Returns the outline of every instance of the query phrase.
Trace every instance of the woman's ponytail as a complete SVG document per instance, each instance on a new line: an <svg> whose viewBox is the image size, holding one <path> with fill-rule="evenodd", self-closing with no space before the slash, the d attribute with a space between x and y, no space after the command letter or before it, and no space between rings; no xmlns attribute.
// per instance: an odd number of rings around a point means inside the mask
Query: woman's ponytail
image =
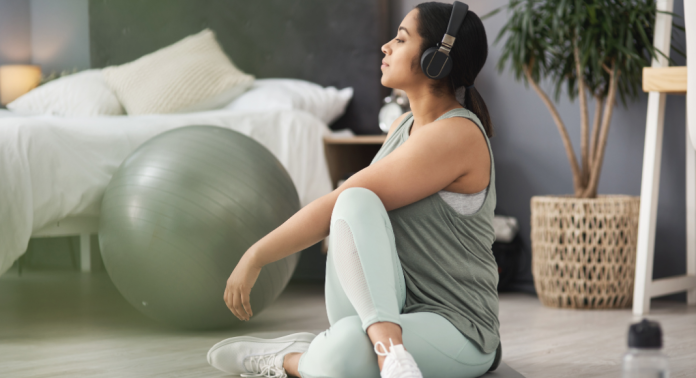
<svg viewBox="0 0 696 378"><path fill-rule="evenodd" d="M469 89L465 89L463 106L473 112L479 119L488 137L490 138L494 136L493 126L490 117L486 104L480 94L473 85Z"/></svg>

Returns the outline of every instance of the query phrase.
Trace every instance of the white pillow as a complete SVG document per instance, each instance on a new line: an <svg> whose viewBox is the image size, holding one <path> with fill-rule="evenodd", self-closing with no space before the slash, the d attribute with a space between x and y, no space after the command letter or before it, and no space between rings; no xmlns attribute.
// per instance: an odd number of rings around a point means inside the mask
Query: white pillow
<svg viewBox="0 0 696 378"><path fill-rule="evenodd" d="M256 79L251 89L224 108L232 110L242 110L263 111L271 109L299 109L311 113L328 125L337 120L344 112L353 95L353 89L349 87L339 90L334 87L324 87L308 81L297 79Z"/></svg>
<svg viewBox="0 0 696 378"><path fill-rule="evenodd" d="M212 30L206 28L202 31L133 61L119 66L106 67L103 71L107 84L114 91L128 113L132 115L197 111L219 108L241 94L253 84L254 76L246 74L238 69L227 56L218 43Z"/></svg>
<svg viewBox="0 0 696 378"><path fill-rule="evenodd" d="M7 108L18 113L67 116L87 116L120 115L124 114L123 108L115 95L106 84L100 69L91 69L58 78L37 87L22 96L7 104Z"/></svg>

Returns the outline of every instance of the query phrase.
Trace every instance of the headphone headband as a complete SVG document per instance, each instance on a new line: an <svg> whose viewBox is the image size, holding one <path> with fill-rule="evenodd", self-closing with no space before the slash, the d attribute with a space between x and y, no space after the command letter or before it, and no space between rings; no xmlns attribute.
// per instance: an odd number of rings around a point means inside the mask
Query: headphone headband
<svg viewBox="0 0 696 378"><path fill-rule="evenodd" d="M441 46L447 46L447 51L446 53L448 56L456 38L455 36L459 29L468 11L468 5L464 3L458 1L454 1L453 8L448 25L447 30L444 36L442 41Z"/></svg>
<svg viewBox="0 0 696 378"><path fill-rule="evenodd" d="M431 47L424 52L421 58L421 67L426 76L433 79L440 79L449 74L452 64L449 54L455 41L457 33L468 11L468 5L459 1L454 1L452 11L446 32L439 46Z"/></svg>

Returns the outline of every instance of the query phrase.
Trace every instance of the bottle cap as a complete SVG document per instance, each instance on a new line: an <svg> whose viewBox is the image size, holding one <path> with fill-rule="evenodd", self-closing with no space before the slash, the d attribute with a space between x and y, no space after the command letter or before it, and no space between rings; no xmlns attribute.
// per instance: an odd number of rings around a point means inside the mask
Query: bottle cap
<svg viewBox="0 0 696 378"><path fill-rule="evenodd" d="M630 326L628 336L628 346L631 348L662 348L662 332L659 323L645 319L644 319L639 323L635 323Z"/></svg>

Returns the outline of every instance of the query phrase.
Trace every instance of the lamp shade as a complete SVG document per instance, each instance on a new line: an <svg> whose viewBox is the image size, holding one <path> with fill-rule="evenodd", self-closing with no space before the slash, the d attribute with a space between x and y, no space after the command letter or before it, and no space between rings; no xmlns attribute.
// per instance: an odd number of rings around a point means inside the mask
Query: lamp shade
<svg viewBox="0 0 696 378"><path fill-rule="evenodd" d="M36 87L40 83L41 77L41 68L37 65L4 65L0 67L0 102L4 106Z"/></svg>

